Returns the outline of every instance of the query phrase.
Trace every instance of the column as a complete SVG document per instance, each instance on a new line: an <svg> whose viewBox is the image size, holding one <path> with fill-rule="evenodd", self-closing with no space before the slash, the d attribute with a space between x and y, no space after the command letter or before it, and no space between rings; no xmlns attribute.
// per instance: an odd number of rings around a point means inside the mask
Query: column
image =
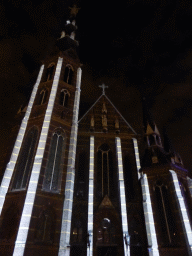
<svg viewBox="0 0 192 256"><path fill-rule="evenodd" d="M0 191L0 215L3 208L4 203L6 194L10 185L10 183L15 166L20 150L23 140L25 134L28 121L31 111L37 91L39 84L40 83L44 67L44 65L42 65L40 69L39 76L38 74L37 80L34 86L26 112L21 124L13 150L9 163L7 165L3 179L1 184Z"/></svg>
<svg viewBox="0 0 192 256"><path fill-rule="evenodd" d="M148 247L149 255L150 256L159 256L159 253L157 239L156 234L154 221L152 207L150 195L148 182L146 173L141 177L141 181L143 200L143 205L145 221L146 230L147 234L148 243L149 249Z"/></svg>
<svg viewBox="0 0 192 256"><path fill-rule="evenodd" d="M70 254L70 244L71 222L72 215L73 197L74 188L75 172L75 168L76 146L77 142L78 120L79 107L80 97L80 93L81 77L82 71L80 67L77 72L77 80L75 96L73 112L73 116L71 132L70 139L69 151L68 160L67 173L66 177L65 194L64 206L62 218L61 234L60 239L59 256L64 256L62 255L69 256Z"/></svg>
<svg viewBox="0 0 192 256"><path fill-rule="evenodd" d="M187 178L187 181L190 194L190 195L192 199L192 178L191 180L188 176Z"/></svg>
<svg viewBox="0 0 192 256"><path fill-rule="evenodd" d="M47 137L49 129L50 122L57 90L62 64L63 59L59 57L54 77L53 83L45 116L43 124L37 149L29 183L23 210L17 236L14 249L13 256L21 256L24 254L25 244L26 244L29 227L36 194L37 187L41 168L42 161L44 153Z"/></svg>
<svg viewBox="0 0 192 256"><path fill-rule="evenodd" d="M137 169L138 179L140 179L141 175L139 171L141 167L140 164L139 152L138 147L137 139L135 138L132 139L133 141L135 154L136 164Z"/></svg>
<svg viewBox="0 0 192 256"><path fill-rule="evenodd" d="M175 195L176 193L177 202L181 219L183 229L186 241L188 248L188 255L192 255L192 232L188 216L186 208L179 184L178 178L176 172L172 170L170 170L171 175L174 187Z"/></svg>
<svg viewBox="0 0 192 256"><path fill-rule="evenodd" d="M124 181L123 167L122 158L121 141L119 137L116 137L116 149L118 164L118 176L119 182L120 196L121 212L122 224L123 238L124 250L124 254L125 256L129 256L130 254L130 250L129 239L130 239L128 231L127 213L126 206L125 188Z"/></svg>
<svg viewBox="0 0 192 256"><path fill-rule="evenodd" d="M89 182L88 207L88 227L89 243L87 249L87 256L92 256L93 254L93 209L94 191L94 136L91 136L90 139L90 153L89 170Z"/></svg>

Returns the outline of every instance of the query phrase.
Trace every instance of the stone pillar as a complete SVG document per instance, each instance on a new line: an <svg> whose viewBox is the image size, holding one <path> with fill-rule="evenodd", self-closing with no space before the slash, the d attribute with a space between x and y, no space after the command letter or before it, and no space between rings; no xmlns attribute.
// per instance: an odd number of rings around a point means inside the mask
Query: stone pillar
<svg viewBox="0 0 192 256"><path fill-rule="evenodd" d="M137 139L133 138L132 140L133 140L135 155L137 169L138 179L140 179L141 175L139 171L141 167L140 164L140 160L138 146Z"/></svg>
<svg viewBox="0 0 192 256"><path fill-rule="evenodd" d="M89 170L89 186L88 203L88 224L87 229L88 227L88 232L89 238L88 236L89 241L87 249L87 256L92 256L93 254L93 209L94 191L94 136L91 136L90 139L90 153Z"/></svg>
<svg viewBox="0 0 192 256"><path fill-rule="evenodd" d="M122 225L123 237L124 251L124 255L126 256L130 256L130 248L129 241L128 226L127 217L126 200L125 191L124 176L123 171L122 154L121 145L121 141L119 137L116 137L116 149L118 165L118 175L119 183L120 197L121 211Z"/></svg>
<svg viewBox="0 0 192 256"><path fill-rule="evenodd" d="M58 85L59 81L60 73L63 59L59 57L55 73L52 87L50 95L42 128L35 158L33 165L30 179L26 196L23 210L17 236L14 249L13 256L20 256L24 255L25 246L26 244L29 227L33 208L34 204L37 187L41 168L42 161L46 144L47 137L53 109Z"/></svg>
<svg viewBox="0 0 192 256"><path fill-rule="evenodd" d="M31 111L34 101L42 75L44 67L44 65L42 65L36 82L34 86L26 112L21 124L13 150L9 163L7 165L4 175L1 185L0 190L0 216L2 211L5 199L6 194L10 185L10 183L15 166L15 165L17 161L20 150L23 140L25 134L28 121Z"/></svg>
<svg viewBox="0 0 192 256"><path fill-rule="evenodd" d="M183 230L188 249L188 255L192 255L192 232L188 216L186 208L179 184L178 178L176 172L172 170L170 170L171 175L174 187L174 189L177 200L176 200L178 205L180 217L181 219Z"/></svg>
<svg viewBox="0 0 192 256"><path fill-rule="evenodd" d="M152 207L150 195L148 182L146 173L141 177L141 181L143 200L143 205L145 221L146 230L148 242L148 246L149 256L159 256L159 253L157 239L156 234L154 221Z"/></svg>
<svg viewBox="0 0 192 256"><path fill-rule="evenodd" d="M74 188L75 174L75 168L76 146L77 142L78 120L79 107L80 97L80 93L81 77L82 71L80 67L77 72L77 79L75 96L73 112L72 128L71 129L70 142L69 149L68 162L66 179L65 192L65 196L63 213L62 218L62 223L60 241L59 252L58 256L69 256L70 254L70 244L71 222L72 215L73 197Z"/></svg>

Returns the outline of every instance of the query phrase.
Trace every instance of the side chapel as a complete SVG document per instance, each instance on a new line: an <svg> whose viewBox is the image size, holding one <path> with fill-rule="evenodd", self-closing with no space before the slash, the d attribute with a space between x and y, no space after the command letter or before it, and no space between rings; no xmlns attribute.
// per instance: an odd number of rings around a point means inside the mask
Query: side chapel
<svg viewBox="0 0 192 256"><path fill-rule="evenodd" d="M124 256L167 256L192 255L192 181L178 154L170 151L166 152L157 127L147 113L145 117L145 138L141 137L124 118L106 95L104 84L100 86L102 90L102 94L82 118L78 120L80 96L82 66L77 53L78 43L75 39L75 32L77 28L75 18L79 10L75 5L71 11L60 39L56 43L54 48L43 61L27 107L20 110L18 114L22 119L16 140L2 180L0 191L0 253L4 256L43 256L47 255L58 256ZM144 154L140 163L139 148L141 140L145 140Z"/></svg>

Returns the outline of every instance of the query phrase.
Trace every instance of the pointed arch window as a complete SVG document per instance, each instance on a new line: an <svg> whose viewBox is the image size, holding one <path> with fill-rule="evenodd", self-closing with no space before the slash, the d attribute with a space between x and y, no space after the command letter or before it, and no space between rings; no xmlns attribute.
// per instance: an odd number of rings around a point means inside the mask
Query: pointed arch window
<svg viewBox="0 0 192 256"><path fill-rule="evenodd" d="M48 67L46 71L46 81L52 80L53 78L54 71L55 67L55 64L53 63L51 63Z"/></svg>
<svg viewBox="0 0 192 256"><path fill-rule="evenodd" d="M42 89L39 95L39 98L38 105L43 105L46 101L48 92L47 89Z"/></svg>
<svg viewBox="0 0 192 256"><path fill-rule="evenodd" d="M67 84L71 84L73 75L74 70L73 72L73 67L72 66L68 64L65 68L64 78L64 82L69 83Z"/></svg>
<svg viewBox="0 0 192 256"><path fill-rule="evenodd" d="M55 192L59 192L60 181L61 169L64 157L65 141L64 135L59 131L54 133L52 138L51 143L48 161L47 167L45 172L45 176L44 180L43 189L49 191Z"/></svg>
<svg viewBox="0 0 192 256"><path fill-rule="evenodd" d="M37 142L38 134L38 130L35 126L29 130L26 137L23 142L15 169L15 173L13 182L12 186L12 190L18 190L25 189L27 185L31 172L32 166L34 159L35 151Z"/></svg>
<svg viewBox="0 0 192 256"><path fill-rule="evenodd" d="M36 242L51 243L53 243L54 225L54 215L53 210L49 207L42 211L38 219L37 227L35 237Z"/></svg>
<svg viewBox="0 0 192 256"><path fill-rule="evenodd" d="M115 176L115 172L113 172L113 161L112 152L110 149L108 144L104 143L99 147L97 160L98 162L97 166L98 172L98 189L101 193L102 197L106 195L114 195L114 193L112 193L116 191L115 185L114 187Z"/></svg>
<svg viewBox="0 0 192 256"><path fill-rule="evenodd" d="M70 92L69 94L68 90L64 89L62 89L60 95L60 105L64 106L65 107L69 106L68 105L68 101L70 96Z"/></svg>
<svg viewBox="0 0 192 256"><path fill-rule="evenodd" d="M155 190L158 208L159 217L161 226L162 234L162 242L164 239L164 245L172 245L177 243L178 235L174 218L172 214L172 211L170 207L171 205L169 201L169 196L167 187L161 182L163 181L157 181L156 183Z"/></svg>

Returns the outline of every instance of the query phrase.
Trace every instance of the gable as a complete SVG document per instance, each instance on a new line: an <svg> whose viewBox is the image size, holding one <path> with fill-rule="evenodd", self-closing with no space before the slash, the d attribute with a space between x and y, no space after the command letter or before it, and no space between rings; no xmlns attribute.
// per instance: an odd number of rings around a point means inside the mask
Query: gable
<svg viewBox="0 0 192 256"><path fill-rule="evenodd" d="M109 99L105 94L102 94L98 99L86 113L79 121L79 131L92 131L100 133L98 132L117 133L115 134L122 133L127 133L131 134L136 135L136 132L134 130L124 118Z"/></svg>

